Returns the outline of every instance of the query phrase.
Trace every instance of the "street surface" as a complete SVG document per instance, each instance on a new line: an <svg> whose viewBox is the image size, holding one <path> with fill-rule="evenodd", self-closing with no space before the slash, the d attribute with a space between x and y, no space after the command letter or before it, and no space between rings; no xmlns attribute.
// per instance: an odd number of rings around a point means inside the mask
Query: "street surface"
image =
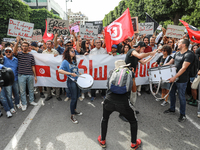
<svg viewBox="0 0 200 150"><path fill-rule="evenodd" d="M39 93L36 96L36 102L39 101L39 106L34 107L29 105L27 110L23 113L20 109L9 120L6 116L5 111L1 109L4 114L0 119L0 150L13 150L11 149L20 150L102 150L97 141L97 138L100 133L100 122L102 115L102 107L101 103L103 100L99 94L97 94L97 98L92 103L87 95L83 101L78 101L77 110L83 112L83 116L77 116L78 124L73 124L70 120L70 108L69 110L70 101L58 101L55 97L47 102L39 98ZM142 96L138 97L136 106L140 113L137 117L138 119L138 138L141 138L142 142L142 147L138 150L200 150L200 144L199 140L200 136L200 118L197 118L197 107L187 105L186 109L187 118L186 122L180 123L178 121L179 114L177 110L175 115L169 115L163 114L163 111L169 108L169 105L164 107L160 105L162 102L156 102L152 95L142 92ZM107 137L107 146L106 150L130 150L130 127L129 123L123 121L118 117L118 113L114 112L111 116L109 121ZM61 95L62 99L64 100L65 96ZM177 106L179 108L178 103Z"/></svg>

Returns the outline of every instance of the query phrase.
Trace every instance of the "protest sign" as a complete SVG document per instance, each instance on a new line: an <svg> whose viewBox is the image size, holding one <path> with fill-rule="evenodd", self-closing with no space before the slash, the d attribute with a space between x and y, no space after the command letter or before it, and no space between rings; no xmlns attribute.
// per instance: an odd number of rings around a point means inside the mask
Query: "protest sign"
<svg viewBox="0 0 200 150"><path fill-rule="evenodd" d="M7 35L15 37L20 36L21 38L32 39L32 34L34 26L34 25L35 24L22 21L16 20L10 18L9 21L8 30Z"/></svg>
<svg viewBox="0 0 200 150"><path fill-rule="evenodd" d="M170 25L169 24L167 28L166 35L167 37L180 38L182 38L184 36L184 32L185 28L184 26Z"/></svg>
<svg viewBox="0 0 200 150"><path fill-rule="evenodd" d="M79 26L80 25L80 21L78 21L69 25L68 29L71 31L71 28L77 25Z"/></svg>
<svg viewBox="0 0 200 150"><path fill-rule="evenodd" d="M102 34L101 33L103 29L103 21L85 21L85 25L92 26L98 26L98 34Z"/></svg>
<svg viewBox="0 0 200 150"><path fill-rule="evenodd" d="M32 41L42 41L42 33L41 29L35 29L34 31L33 29L33 34Z"/></svg>
<svg viewBox="0 0 200 150"><path fill-rule="evenodd" d="M81 25L80 28L80 32L81 38L94 39L98 37L98 27L97 26L93 26Z"/></svg>
<svg viewBox="0 0 200 150"><path fill-rule="evenodd" d="M98 38L101 38L99 39L103 38L103 34L98 34Z"/></svg>
<svg viewBox="0 0 200 150"><path fill-rule="evenodd" d="M79 25L75 25L77 26L73 26L71 29L71 32L73 29L75 33L79 32Z"/></svg>
<svg viewBox="0 0 200 150"><path fill-rule="evenodd" d="M162 30L162 25L159 25L157 28L157 30Z"/></svg>
<svg viewBox="0 0 200 150"><path fill-rule="evenodd" d="M144 23L139 23L139 30L141 35L144 34L149 35L153 35L154 29L154 23L152 22L148 22Z"/></svg>
<svg viewBox="0 0 200 150"><path fill-rule="evenodd" d="M132 24L134 32L134 33L138 33L139 32L138 29L138 17L131 17Z"/></svg>
<svg viewBox="0 0 200 150"><path fill-rule="evenodd" d="M56 34L56 33L64 35L68 35L69 34L68 25L69 27L69 22L68 20L64 20L49 18L47 18L47 33L49 33Z"/></svg>
<svg viewBox="0 0 200 150"><path fill-rule="evenodd" d="M16 38L3 38L3 41L6 42L11 42L16 41Z"/></svg>

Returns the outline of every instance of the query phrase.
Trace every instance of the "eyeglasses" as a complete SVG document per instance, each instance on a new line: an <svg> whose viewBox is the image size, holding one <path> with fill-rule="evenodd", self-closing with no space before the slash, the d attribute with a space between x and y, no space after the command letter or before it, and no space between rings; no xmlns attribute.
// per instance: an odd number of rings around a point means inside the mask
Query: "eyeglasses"
<svg viewBox="0 0 200 150"><path fill-rule="evenodd" d="M22 45L22 47L27 47L29 46Z"/></svg>
<svg viewBox="0 0 200 150"><path fill-rule="evenodd" d="M75 53L75 51L71 50L70 51L70 52Z"/></svg>
<svg viewBox="0 0 200 150"><path fill-rule="evenodd" d="M97 44L102 42L96 42Z"/></svg>
<svg viewBox="0 0 200 150"><path fill-rule="evenodd" d="M5 53L13 53L10 51L5 51Z"/></svg>
<svg viewBox="0 0 200 150"><path fill-rule="evenodd" d="M71 44L69 45L65 45L68 46L73 46Z"/></svg>
<svg viewBox="0 0 200 150"><path fill-rule="evenodd" d="M174 43L171 41L167 42L170 43Z"/></svg>
<svg viewBox="0 0 200 150"><path fill-rule="evenodd" d="M167 50L160 50L164 52Z"/></svg>

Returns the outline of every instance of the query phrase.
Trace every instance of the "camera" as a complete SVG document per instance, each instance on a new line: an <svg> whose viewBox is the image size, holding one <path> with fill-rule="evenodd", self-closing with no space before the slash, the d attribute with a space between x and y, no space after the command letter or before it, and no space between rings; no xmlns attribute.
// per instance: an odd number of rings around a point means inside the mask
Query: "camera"
<svg viewBox="0 0 200 150"><path fill-rule="evenodd" d="M11 68L2 67L2 69L0 69L0 87L9 86L13 85L14 81L14 74Z"/></svg>

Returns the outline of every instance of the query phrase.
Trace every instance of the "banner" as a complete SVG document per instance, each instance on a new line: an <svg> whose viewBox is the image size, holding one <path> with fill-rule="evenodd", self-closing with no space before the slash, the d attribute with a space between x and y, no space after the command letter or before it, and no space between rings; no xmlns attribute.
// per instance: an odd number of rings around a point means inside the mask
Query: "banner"
<svg viewBox="0 0 200 150"><path fill-rule="evenodd" d="M85 25L92 26L98 26L98 34L101 34L103 29L103 21L85 21Z"/></svg>
<svg viewBox="0 0 200 150"><path fill-rule="evenodd" d="M139 33L138 26L138 17L131 17L132 24L134 32L135 33Z"/></svg>
<svg viewBox="0 0 200 150"><path fill-rule="evenodd" d="M77 25L73 27L72 26L71 31L74 30L75 33L79 32L79 25Z"/></svg>
<svg viewBox="0 0 200 150"><path fill-rule="evenodd" d="M109 72L115 68L114 62L120 59L125 60L125 55L120 55L114 56L106 54L102 54L100 55L89 55L85 56L81 55L77 55L77 62L79 70L82 73L90 74L94 79L94 84L92 88L95 89L106 89L107 79L109 75ZM60 55L56 57L55 58L53 54L45 54L31 53L34 55L36 66L35 64L37 78L38 82L34 85L36 86L57 87L66 87L66 83L67 77L66 75L60 74L59 75L58 70L62 62L62 55ZM135 73L136 81L136 85L141 85L148 84L148 73L147 69L151 68L153 64L158 58L161 54L158 54L153 60L145 65L138 63L138 68Z"/></svg>
<svg viewBox="0 0 200 150"><path fill-rule="evenodd" d="M16 20L10 18L9 21L8 30L7 35L15 37L20 36L21 38L32 39L32 34L34 26L34 25L35 24L22 21Z"/></svg>
<svg viewBox="0 0 200 150"><path fill-rule="evenodd" d="M139 23L139 27L140 35L146 34L147 35L153 35L154 31L154 22L147 22L145 23Z"/></svg>
<svg viewBox="0 0 200 150"><path fill-rule="evenodd" d="M60 34L64 35L68 35L69 34L68 25L69 27L69 22L68 20L64 20L49 18L47 18L47 33L51 33L54 34L58 33L60 36Z"/></svg>
<svg viewBox="0 0 200 150"><path fill-rule="evenodd" d="M33 41L42 41L42 33L41 29L37 29L33 30L32 42Z"/></svg>
<svg viewBox="0 0 200 150"><path fill-rule="evenodd" d="M98 27L97 26L93 26L81 25L80 28L80 32L81 38L92 39L94 39L98 37Z"/></svg>
<svg viewBox="0 0 200 150"><path fill-rule="evenodd" d="M184 36L184 32L185 28L184 26L170 25L168 25L166 32L165 36L166 35L168 37L178 38L182 38Z"/></svg>
<svg viewBox="0 0 200 150"><path fill-rule="evenodd" d="M16 39L17 38L3 38L3 41L6 42L13 42L14 41L15 43Z"/></svg>

